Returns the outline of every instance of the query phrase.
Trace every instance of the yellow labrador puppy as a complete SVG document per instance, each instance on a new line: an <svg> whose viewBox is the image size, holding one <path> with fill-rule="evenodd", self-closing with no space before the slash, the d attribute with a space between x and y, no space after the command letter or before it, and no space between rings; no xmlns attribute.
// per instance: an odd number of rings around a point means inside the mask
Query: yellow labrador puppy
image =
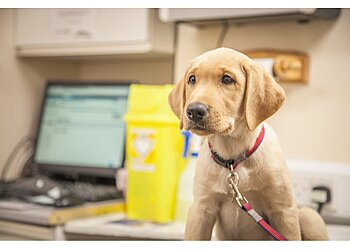
<svg viewBox="0 0 350 250"><path fill-rule="evenodd" d="M263 68L245 55L234 50L226 48L220 48L204 53L192 61L184 77L174 88L169 96L169 103L173 111L180 118L180 127L195 133L206 138L201 148L197 163L194 184L194 202L189 211L186 225L185 240L210 240L215 225L216 237L223 240L263 240L274 239L256 223L262 219L287 240L324 240L328 239L326 228L322 218L313 210L306 208L298 209L292 194L290 175L276 136L273 129L263 122L278 110L285 100L285 94L283 90ZM248 212L241 208L242 203L245 208L250 207L255 209ZM244 197L239 196L240 192Z"/></svg>

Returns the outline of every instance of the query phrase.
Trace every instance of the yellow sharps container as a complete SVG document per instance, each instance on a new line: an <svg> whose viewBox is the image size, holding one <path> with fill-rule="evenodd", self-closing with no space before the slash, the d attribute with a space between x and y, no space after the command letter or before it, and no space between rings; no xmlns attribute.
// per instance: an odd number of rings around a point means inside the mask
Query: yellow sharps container
<svg viewBox="0 0 350 250"><path fill-rule="evenodd" d="M163 223L173 221L175 208L177 184L179 175L185 164L182 158L183 139L179 129L179 120L173 113L168 104L168 95L173 87L172 85L131 85L129 94L128 109L125 119L127 126L126 151L126 164L128 175L128 179L126 201L126 209L128 219L142 220Z"/></svg>

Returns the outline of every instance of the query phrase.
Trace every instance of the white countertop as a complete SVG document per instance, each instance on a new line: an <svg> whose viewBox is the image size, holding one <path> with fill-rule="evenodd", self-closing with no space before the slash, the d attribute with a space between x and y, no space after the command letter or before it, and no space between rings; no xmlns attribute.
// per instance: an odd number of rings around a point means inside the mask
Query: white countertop
<svg viewBox="0 0 350 250"><path fill-rule="evenodd" d="M112 214L110 215L106 215L90 218L77 220L66 223L64 229L65 233L82 234L89 235L106 236L120 238L140 239L163 240L183 240L184 236L185 224L175 223L160 224L145 222L141 222L126 220L124 214Z"/></svg>
<svg viewBox="0 0 350 250"><path fill-rule="evenodd" d="M123 214L110 214L112 215L107 215L90 218L71 221L65 224L65 232L69 233L92 236L101 236L113 238L155 240L183 240L185 226L184 224L176 223L160 224L144 222L128 221ZM350 240L350 226L328 224L327 229L331 240Z"/></svg>

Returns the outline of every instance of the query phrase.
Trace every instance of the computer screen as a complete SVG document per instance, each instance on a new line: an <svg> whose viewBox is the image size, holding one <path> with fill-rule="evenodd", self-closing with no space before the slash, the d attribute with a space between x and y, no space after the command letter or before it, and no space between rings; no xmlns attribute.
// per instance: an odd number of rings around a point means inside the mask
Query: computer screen
<svg viewBox="0 0 350 250"><path fill-rule="evenodd" d="M48 168L55 166L55 171L65 171L69 170L65 166L73 167L76 172L83 171L91 167L90 173L98 175L105 172L101 171L91 172L92 169L114 169L122 166L124 158L125 128L123 117L127 109L127 101L129 89L129 85L113 84L77 84L73 85L67 84L56 84L49 83L46 89L41 115L34 158L34 162L40 165L44 165ZM61 165L61 169L56 167Z"/></svg>

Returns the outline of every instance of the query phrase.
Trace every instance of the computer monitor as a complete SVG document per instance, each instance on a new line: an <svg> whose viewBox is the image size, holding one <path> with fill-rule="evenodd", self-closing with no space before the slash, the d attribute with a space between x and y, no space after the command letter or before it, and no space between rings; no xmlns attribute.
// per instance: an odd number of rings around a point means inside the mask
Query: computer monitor
<svg viewBox="0 0 350 250"><path fill-rule="evenodd" d="M33 161L38 167L40 171L71 176L84 176L107 177L114 178L116 169L123 166L124 158L125 136L125 125L123 119L124 114L126 113L128 96L130 82L99 82L93 83L79 82L48 82L45 92L37 134Z"/></svg>

